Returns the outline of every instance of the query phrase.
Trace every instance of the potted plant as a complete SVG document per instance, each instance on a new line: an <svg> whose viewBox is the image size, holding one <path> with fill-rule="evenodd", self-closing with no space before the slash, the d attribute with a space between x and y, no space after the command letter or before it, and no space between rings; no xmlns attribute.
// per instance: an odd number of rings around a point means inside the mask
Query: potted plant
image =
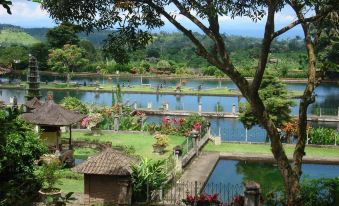
<svg viewBox="0 0 339 206"><path fill-rule="evenodd" d="M101 133L101 129L96 126L103 121L103 117L102 114L98 113L92 113L87 116L87 117L82 120L81 125L82 127L86 127L87 129L91 130L92 134L95 135L100 135Z"/></svg>
<svg viewBox="0 0 339 206"><path fill-rule="evenodd" d="M169 141L168 136L163 134L157 133L154 137L156 141L154 145L153 143L153 149L155 153L160 153L160 154L164 153L165 148L169 145Z"/></svg>
<svg viewBox="0 0 339 206"><path fill-rule="evenodd" d="M39 190L39 194L46 200L47 198L51 199L52 198L56 200L60 197L61 193L61 189L60 188L56 188L56 185L60 178L58 171L60 167L58 162L49 162L51 163L47 163L43 164L41 171L39 175L42 181L43 185L43 187Z"/></svg>

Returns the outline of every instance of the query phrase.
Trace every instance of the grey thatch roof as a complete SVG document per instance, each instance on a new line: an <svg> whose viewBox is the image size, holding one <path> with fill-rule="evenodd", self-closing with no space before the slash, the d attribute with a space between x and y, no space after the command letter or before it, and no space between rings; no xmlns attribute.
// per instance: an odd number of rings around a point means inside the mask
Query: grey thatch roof
<svg viewBox="0 0 339 206"><path fill-rule="evenodd" d="M22 115L23 119L31 123L39 125L61 126L65 126L73 124L78 122L82 120L86 116L78 113L74 111L69 110L57 104L52 100L49 100L44 103L38 108L34 109L32 113L26 113Z"/></svg>
<svg viewBox="0 0 339 206"><path fill-rule="evenodd" d="M113 148L108 148L99 154L90 158L85 162L84 162L73 168L73 171L86 174L108 175L117 176L129 176L132 172L131 168L131 164L135 163L136 159L129 156L120 151L112 149Z"/></svg>
<svg viewBox="0 0 339 206"><path fill-rule="evenodd" d="M0 75L7 74L5 73L10 73L11 71L11 69L4 68L0 67Z"/></svg>
<svg viewBox="0 0 339 206"><path fill-rule="evenodd" d="M39 100L38 98L34 97L35 98L30 99L32 100L26 101L25 106L26 106L31 109L35 109L40 107L42 104Z"/></svg>

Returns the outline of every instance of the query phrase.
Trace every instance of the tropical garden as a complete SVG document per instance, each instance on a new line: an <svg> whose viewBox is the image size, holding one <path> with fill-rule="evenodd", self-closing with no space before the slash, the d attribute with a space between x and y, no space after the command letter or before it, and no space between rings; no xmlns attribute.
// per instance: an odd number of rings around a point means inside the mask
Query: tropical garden
<svg viewBox="0 0 339 206"><path fill-rule="evenodd" d="M96 73L101 76L112 74L136 74L189 76L196 75L213 76L220 79L226 76L232 80L247 101L239 106L239 119L247 130L257 125L267 131L267 144L244 144L225 142L215 145L210 140L202 150L206 152L233 152L273 156L281 187L266 189L261 201L266 205L336 205L338 201L339 178L307 180L302 178L304 157L338 158L337 140L338 132L334 129L309 127L307 109L315 100L315 89L322 81L338 71L337 46L338 9L334 0L318 1L218 1L96 1L91 2L44 0L39 2L60 25L45 32L45 40L40 42L18 28L1 29L0 40L7 43L0 46L0 67L23 71L28 65L28 52L37 57L42 70L66 75L66 88L70 87L72 75L82 72ZM67 137L73 131L75 165L100 152L100 148L107 145L139 160L130 167L133 189L132 201L148 204L152 195L157 196L157 191L171 191L170 182L181 176L176 167L179 156L188 157L196 148L197 142L209 135L210 123L199 114L176 117L162 116L158 123L146 123L147 116L123 101L121 85L108 88L112 95L111 106L86 104L73 97L65 97L61 102L61 106L85 116L80 122L62 133L62 137ZM22 120L20 115L25 111L14 103L12 107L0 107L0 186L0 205L24 205L39 201L47 205L65 205L74 200L74 193L83 193L84 178L59 161L54 161L53 155L44 156L47 152L46 146L32 125ZM262 39L228 36L219 31L219 16L246 17L255 22L261 20L266 24ZM298 116L292 119L290 112L295 103L278 77L304 78L307 83L299 98ZM198 193L192 194L187 193L186 197L179 202L188 205L224 205L217 194ZM290 7L298 18L287 26L277 30L274 25L276 14L286 7ZM202 31L195 34L166 9L171 5L175 6L183 16L194 23ZM84 33L99 29L105 32L113 26L105 41L98 43L98 39L86 40ZM281 41L278 37L299 24L305 36ZM181 33L152 33L151 29L163 27L165 19L175 26ZM241 195L234 195L228 205L245 205L245 198ZM252 174L239 163L236 168L248 178ZM9 14L11 1L0 1ZM11 40L12 35L22 39ZM97 37L103 34L96 31ZM311 10L312 14L304 13ZM122 20L121 12L125 13ZM96 84L95 90L100 90Z"/></svg>

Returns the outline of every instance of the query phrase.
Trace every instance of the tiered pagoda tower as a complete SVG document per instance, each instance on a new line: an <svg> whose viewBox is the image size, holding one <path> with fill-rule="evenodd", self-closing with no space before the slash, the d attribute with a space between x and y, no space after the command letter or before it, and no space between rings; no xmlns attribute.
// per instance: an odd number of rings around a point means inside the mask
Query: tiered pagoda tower
<svg viewBox="0 0 339 206"><path fill-rule="evenodd" d="M40 91L40 87L39 89L40 83L40 78L39 73L37 60L34 56L30 56L29 61L29 66L27 76L27 82L28 86L26 100L27 98L27 102L35 97L39 99L41 98Z"/></svg>

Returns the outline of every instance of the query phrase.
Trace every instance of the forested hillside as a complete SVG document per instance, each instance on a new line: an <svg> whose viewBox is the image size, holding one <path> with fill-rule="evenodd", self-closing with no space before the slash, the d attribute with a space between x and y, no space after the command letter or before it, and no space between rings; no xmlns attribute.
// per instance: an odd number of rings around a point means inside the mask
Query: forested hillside
<svg viewBox="0 0 339 206"><path fill-rule="evenodd" d="M26 33L19 29L11 28L13 29L6 29L0 30L0 43L1 47L4 47L12 45L19 45L30 46L39 42L41 42L39 40Z"/></svg>
<svg viewBox="0 0 339 206"><path fill-rule="evenodd" d="M98 69L107 73L113 73L117 70L128 72L139 73L147 72L170 73L183 74L187 73L220 76L224 75L214 68L210 66L206 60L196 55L195 47L192 44L185 36L179 33L166 33L162 32L155 34L152 42L143 49L128 52L128 64L121 65L112 61L120 51L106 51L102 49L105 40L112 31L107 31L95 32L89 35L77 32L77 30L66 24L62 27L56 27L56 29L40 28L22 28L10 25L0 25L4 37L0 38L2 55L0 55L0 64L7 66L11 64L11 55L14 56L19 53L22 55L30 53L35 54L38 58L41 70L48 70L52 68L48 63L48 55L52 49L61 49L65 43L69 44L76 45L82 50L82 55L89 63L73 70L78 72L82 71L97 72ZM296 38L276 41L273 41L268 66L270 71L276 73L281 76L288 76L297 77L305 76L306 58L304 50L304 40L296 36ZM239 69L241 73L247 76L252 76L259 57L261 40L262 39L256 38L225 35L223 37L235 65ZM196 34L200 40L212 50L213 46L205 36ZM25 64L23 64L18 68L25 68ZM62 40L61 43L51 42Z"/></svg>

